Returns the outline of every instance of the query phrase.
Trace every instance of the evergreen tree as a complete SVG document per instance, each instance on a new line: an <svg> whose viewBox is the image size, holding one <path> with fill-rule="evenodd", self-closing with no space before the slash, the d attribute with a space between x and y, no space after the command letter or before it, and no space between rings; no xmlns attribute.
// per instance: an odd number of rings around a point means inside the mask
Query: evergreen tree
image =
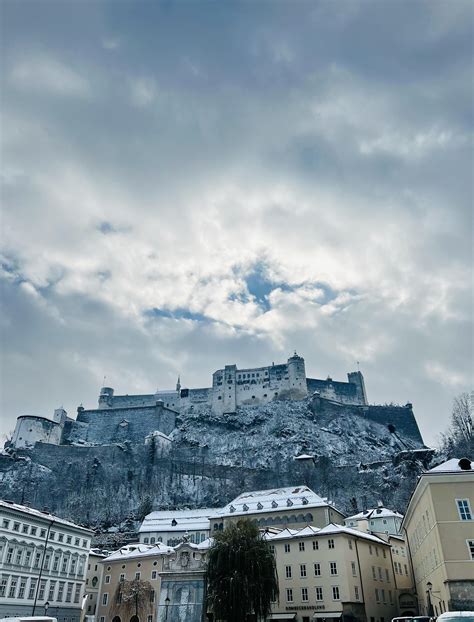
<svg viewBox="0 0 474 622"><path fill-rule="evenodd" d="M275 600L278 594L278 584L274 556L267 541L262 537L256 525L246 520L241 520L236 524L232 523L223 531L214 535L214 542L209 551L206 577L207 585L207 609L212 611L216 619L228 622L244 622L252 615L265 619L270 612L271 602Z"/></svg>

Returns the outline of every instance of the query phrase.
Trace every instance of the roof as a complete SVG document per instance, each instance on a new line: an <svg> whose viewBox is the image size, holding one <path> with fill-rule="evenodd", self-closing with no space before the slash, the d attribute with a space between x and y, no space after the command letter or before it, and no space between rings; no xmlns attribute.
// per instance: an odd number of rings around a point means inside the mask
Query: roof
<svg viewBox="0 0 474 622"><path fill-rule="evenodd" d="M267 532L264 534L264 538L269 541L273 541L305 537L315 537L344 534L357 538L371 541L383 545L390 546L387 542L375 535L346 527L332 523L330 524L321 529L309 525L300 530L286 529L281 530L279 533L271 533Z"/></svg>
<svg viewBox="0 0 474 622"><path fill-rule="evenodd" d="M465 469L461 468L460 463L465 460L466 464L470 461L466 458L462 459L453 458L427 471L423 475L429 474L448 473L473 473L472 463L471 468Z"/></svg>
<svg viewBox="0 0 474 622"><path fill-rule="evenodd" d="M403 518L403 515L395 511L388 509L384 507L379 507L364 511L352 516L346 518L345 521L354 520L367 520L371 518L383 518L392 517Z"/></svg>
<svg viewBox="0 0 474 622"><path fill-rule="evenodd" d="M92 534L92 530L51 514L47 511L41 511L27 506L4 500L0 500L0 509L11 510L25 514L49 522L53 521L55 524L62 525L86 532Z"/></svg>
<svg viewBox="0 0 474 622"><path fill-rule="evenodd" d="M173 548L159 543L154 545L150 545L135 543L122 547L104 559L101 563L109 562L131 558L150 557L167 554L173 551Z"/></svg>
<svg viewBox="0 0 474 622"><path fill-rule="evenodd" d="M272 512L293 509L320 507L327 507L329 503L303 484L299 486L247 492L241 494L228 504L221 510L221 514L225 516L232 515L240 515Z"/></svg>
<svg viewBox="0 0 474 622"><path fill-rule="evenodd" d="M204 509L182 510L176 510L156 511L147 515L143 521L139 529L139 533L160 532L174 532L201 530L208 530L210 527L210 519L216 517L219 511L215 509L203 508Z"/></svg>

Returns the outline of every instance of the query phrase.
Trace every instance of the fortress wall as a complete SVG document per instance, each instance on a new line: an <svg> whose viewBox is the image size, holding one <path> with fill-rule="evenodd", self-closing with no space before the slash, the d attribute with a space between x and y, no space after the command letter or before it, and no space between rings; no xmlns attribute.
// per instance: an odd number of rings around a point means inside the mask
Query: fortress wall
<svg viewBox="0 0 474 622"><path fill-rule="evenodd" d="M17 418L15 430L12 439L12 444L17 448L24 448L33 447L36 442L46 442L60 444L62 433L62 426L58 423L42 417L27 416Z"/></svg>
<svg viewBox="0 0 474 622"><path fill-rule="evenodd" d="M321 397L341 402L347 404L362 404L364 403L362 399L358 394L357 387L355 384L329 380L322 380L307 378L307 387L310 394L316 391L320 392Z"/></svg>
<svg viewBox="0 0 474 622"><path fill-rule="evenodd" d="M144 395L119 395L111 397L110 408L125 408L129 407L150 406L154 406L156 402L156 398L155 394L148 394Z"/></svg>
<svg viewBox="0 0 474 622"><path fill-rule="evenodd" d="M84 434L84 426L78 429L73 422L68 438L77 442L78 438L91 443L120 443L127 440L133 443L144 443L145 437L152 431L159 430L166 434L170 434L174 428L176 413L160 405L132 408L85 410L79 411L77 422L88 424Z"/></svg>
<svg viewBox="0 0 474 622"><path fill-rule="evenodd" d="M418 443L423 444L423 440L416 420L413 411L411 403L404 406L391 406L393 405L383 406L379 405L375 406L370 406L363 408L364 413L363 416L372 421L386 425L390 424L394 425L398 433L409 438Z"/></svg>

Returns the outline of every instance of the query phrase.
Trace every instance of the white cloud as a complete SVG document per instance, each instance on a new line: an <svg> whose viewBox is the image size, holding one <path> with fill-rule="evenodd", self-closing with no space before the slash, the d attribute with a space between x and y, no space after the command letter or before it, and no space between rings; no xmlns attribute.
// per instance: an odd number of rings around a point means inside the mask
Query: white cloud
<svg viewBox="0 0 474 622"><path fill-rule="evenodd" d="M80 73L52 56L37 54L16 61L10 70L10 81L15 87L28 91L39 91L67 97L88 97L91 92L89 81Z"/></svg>

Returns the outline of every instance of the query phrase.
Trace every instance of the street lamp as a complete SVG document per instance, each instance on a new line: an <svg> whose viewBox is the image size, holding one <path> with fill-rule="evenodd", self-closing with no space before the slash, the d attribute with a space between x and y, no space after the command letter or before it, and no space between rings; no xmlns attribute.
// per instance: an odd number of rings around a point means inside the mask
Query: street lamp
<svg viewBox="0 0 474 622"><path fill-rule="evenodd" d="M168 596L167 596L165 600L165 620L168 620L168 609L170 604L170 600Z"/></svg>

